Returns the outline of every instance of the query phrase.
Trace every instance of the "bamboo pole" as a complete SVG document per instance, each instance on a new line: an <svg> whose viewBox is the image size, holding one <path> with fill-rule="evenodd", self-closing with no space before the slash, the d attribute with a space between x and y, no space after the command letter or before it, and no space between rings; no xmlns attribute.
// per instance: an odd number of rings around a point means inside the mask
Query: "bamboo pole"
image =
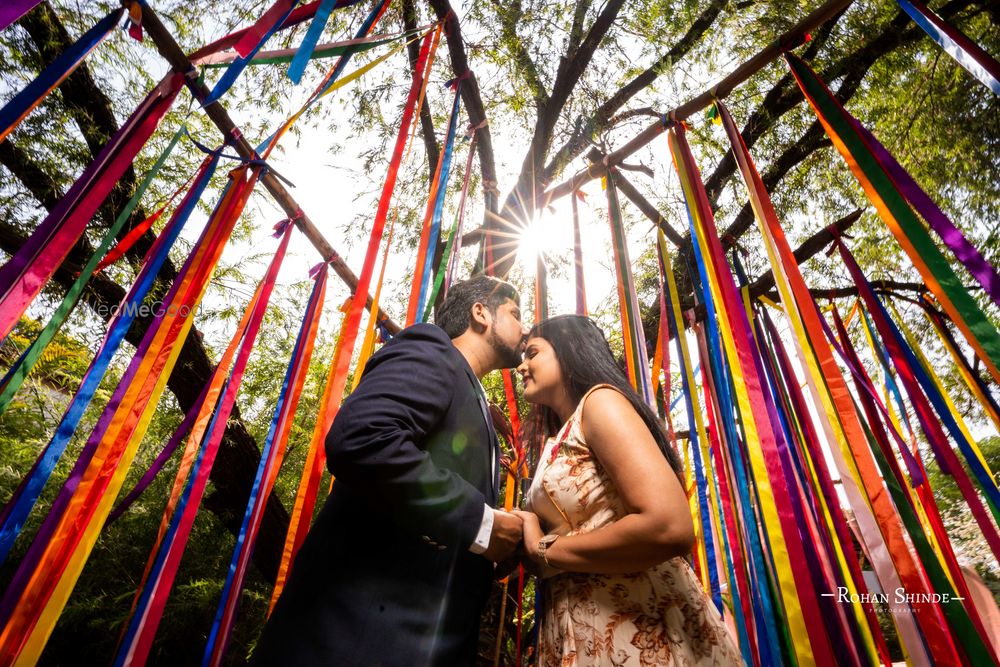
<svg viewBox="0 0 1000 667"><path fill-rule="evenodd" d="M289 218L294 222L346 285L353 291L357 289L358 279L275 175L266 170L260 181ZM209 92L206 86L198 82L194 74L197 70L153 10L148 5L142 4L142 25L159 52L175 71L186 75L186 82L196 100L200 102L207 98ZM207 115L226 137L234 139L237 152L244 158L251 159L257 157L252 146L248 143L221 103L217 101L203 108ZM393 334L399 333L400 327L380 308L379 314L387 328ZM371 295L366 294L366 307L371 310L373 303Z"/></svg>
<svg viewBox="0 0 1000 667"><path fill-rule="evenodd" d="M788 50L794 49L806 41L807 34L848 7L854 0L830 0L812 12L757 54L744 63L714 86L664 115L665 120L678 122L711 105L715 100L724 98L734 89ZM601 163L595 163L556 186L540 194L536 202L537 208L544 208L555 200L568 195L578 189L585 183L606 175L609 166L618 165L635 152L649 144L667 128L663 121L656 121L622 147L608 154Z"/></svg>

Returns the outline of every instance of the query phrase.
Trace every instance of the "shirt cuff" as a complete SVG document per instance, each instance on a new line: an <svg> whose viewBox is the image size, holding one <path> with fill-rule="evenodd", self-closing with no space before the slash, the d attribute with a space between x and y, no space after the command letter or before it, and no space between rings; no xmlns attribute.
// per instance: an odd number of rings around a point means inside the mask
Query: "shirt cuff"
<svg viewBox="0 0 1000 667"><path fill-rule="evenodd" d="M482 521L477 535L474 541L469 547L469 551L475 554L482 554L487 550L489 543L494 521L494 510L488 505L484 505L484 511Z"/></svg>

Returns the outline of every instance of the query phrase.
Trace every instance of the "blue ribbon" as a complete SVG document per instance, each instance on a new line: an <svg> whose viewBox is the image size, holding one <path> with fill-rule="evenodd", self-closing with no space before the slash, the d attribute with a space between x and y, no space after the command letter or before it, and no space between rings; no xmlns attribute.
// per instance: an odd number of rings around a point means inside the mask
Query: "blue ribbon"
<svg viewBox="0 0 1000 667"><path fill-rule="evenodd" d="M460 103L460 94L461 80L455 84L455 94L451 116L446 138L439 182L437 188L427 248L427 258L424 264L423 274L418 299L418 313L424 312L428 305L423 302L429 295L430 285L433 273L432 268L433 260L440 233L441 222L448 183L458 121L458 111Z"/></svg>
<svg viewBox="0 0 1000 667"><path fill-rule="evenodd" d="M287 75L295 84L299 84L305 69L315 49L333 10L356 4L359 0L323 0L318 8L303 40L288 68Z"/></svg>
<svg viewBox="0 0 1000 667"><path fill-rule="evenodd" d="M738 448L740 440L736 432L736 420L727 417L735 414L729 379L723 362L720 336L715 316L716 312L710 291L703 286L707 284L707 275L690 211L687 210L693 251L700 280L699 290L706 307L706 328L710 367L715 378L721 425L726 435L726 441L736 478L736 488L740 501L736 509L742 516L740 528L747 545L747 557L749 564L751 602L759 638L758 645L762 665L782 665L782 654L776 628L781 619L776 613L768 583L768 575L765 567L766 555L762 547L760 534L753 528L759 525L751 508L757 505L751 502L749 481L741 451ZM760 525L760 531L766 535L766 526Z"/></svg>
<svg viewBox="0 0 1000 667"><path fill-rule="evenodd" d="M1000 80L971 53L927 18L923 13L907 0L896 0L901 8L945 51L960 65L979 80L996 94L1000 96Z"/></svg>
<svg viewBox="0 0 1000 667"><path fill-rule="evenodd" d="M156 253L142 269L129 295L110 326L104 344L91 364L70 404L67 408L55 434L5 508L0 534L0 563L4 562L38 497L67 446L104 375L111 360L117 351L166 258L170 249L194 210L218 163L221 146L216 152L202 176L192 185L184 207L178 210L161 234L162 241Z"/></svg>
<svg viewBox="0 0 1000 667"><path fill-rule="evenodd" d="M239 595L239 591L233 592L234 579L242 552L253 545L245 545L250 522L260 495L264 477L273 455L275 436L283 414L288 396L288 388L300 359L310 324L310 315L313 311L318 298L322 280L315 280L313 287L297 337L286 371L268 433L262 448L262 453L229 566L224 586L203 657L203 666L208 666L220 631L227 600L234 594Z"/></svg>
<svg viewBox="0 0 1000 667"><path fill-rule="evenodd" d="M0 111L0 135L5 135L11 131L29 111L83 61L92 49L108 35L122 17L124 9L117 9L106 16L61 54L30 83L7 103Z"/></svg>
<svg viewBox="0 0 1000 667"><path fill-rule="evenodd" d="M266 32L258 43L246 57L237 56L216 83L212 90L203 102L202 106L206 107L217 101L225 94L263 46L279 29L294 9L294 3L271 28Z"/></svg>

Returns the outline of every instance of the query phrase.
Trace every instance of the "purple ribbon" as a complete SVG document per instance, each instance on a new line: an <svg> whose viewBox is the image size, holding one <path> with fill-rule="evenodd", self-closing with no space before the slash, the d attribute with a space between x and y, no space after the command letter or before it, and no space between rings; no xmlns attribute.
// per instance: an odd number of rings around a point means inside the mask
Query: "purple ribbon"
<svg viewBox="0 0 1000 667"><path fill-rule="evenodd" d="M0 5L0 30L3 30L16 21L40 3L40 0L5 0Z"/></svg>
<svg viewBox="0 0 1000 667"><path fill-rule="evenodd" d="M980 284L996 304L1000 307L1000 274L965 237L962 233L874 136L859 123L855 121L854 126L866 142L880 164L903 196Z"/></svg>

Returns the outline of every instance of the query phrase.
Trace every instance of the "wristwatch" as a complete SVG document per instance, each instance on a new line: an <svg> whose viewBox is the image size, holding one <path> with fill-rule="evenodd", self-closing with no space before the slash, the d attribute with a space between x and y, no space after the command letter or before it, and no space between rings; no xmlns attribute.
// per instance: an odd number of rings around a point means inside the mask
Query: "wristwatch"
<svg viewBox="0 0 1000 667"><path fill-rule="evenodd" d="M550 563L547 558L547 549L561 536L557 534L549 534L544 536L538 541L536 549L536 555L541 558L546 565L551 568L558 569Z"/></svg>

